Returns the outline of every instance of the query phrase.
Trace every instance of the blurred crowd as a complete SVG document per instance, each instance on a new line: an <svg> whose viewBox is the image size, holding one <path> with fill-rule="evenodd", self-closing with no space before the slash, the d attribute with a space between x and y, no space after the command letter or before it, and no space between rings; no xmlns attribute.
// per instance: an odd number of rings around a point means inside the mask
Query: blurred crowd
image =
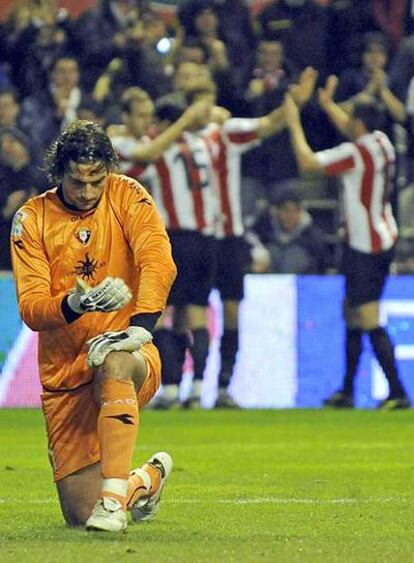
<svg viewBox="0 0 414 563"><path fill-rule="evenodd" d="M141 89L158 105L170 97L185 102L187 93L206 76L215 84L217 106L229 116L253 118L266 115L283 102L284 95L299 79L301 72L308 67L317 69L319 86L332 74L338 77L336 100L345 106L361 96L375 96L385 108L388 116L387 133L395 144L398 155L393 204L399 220L400 236L394 270L403 273L414 273L414 39L411 0L272 0L260 6L250 6L243 0L186 0L178 4L174 16L166 16L144 0L97 0L96 5L75 19L54 0L16 0L0 30L0 244L6 246L12 215L28 197L51 186L41 170L45 152L60 130L75 119L91 119L110 129L123 126L123 104L132 87ZM284 273L322 273L335 270L337 231L341 223L336 214L337 187L319 177L305 177L299 173L287 132L281 131L244 154L242 165L242 211L246 229L258 264L263 249L267 250L266 266L255 270ZM331 147L338 139L338 135L312 97L303 109L303 124L312 149L319 150ZM9 269L8 257L2 257L0 269ZM148 135L157 124L148 122ZM323 210L331 210L327 220Z"/></svg>

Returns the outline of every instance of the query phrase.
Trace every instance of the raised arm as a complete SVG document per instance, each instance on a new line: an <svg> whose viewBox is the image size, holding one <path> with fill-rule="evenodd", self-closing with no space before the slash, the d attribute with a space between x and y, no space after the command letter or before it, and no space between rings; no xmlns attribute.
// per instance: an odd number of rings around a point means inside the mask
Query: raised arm
<svg viewBox="0 0 414 563"><path fill-rule="evenodd" d="M314 90L318 74L316 70L311 67L307 67L301 74L297 83L291 85L289 90L292 98L300 108L308 102ZM259 119L258 126L258 138L264 138L276 134L286 127L286 120L284 104L276 108L270 113Z"/></svg>
<svg viewBox="0 0 414 563"><path fill-rule="evenodd" d="M297 161L298 165L302 170L309 171L318 171L323 169L322 165L318 161L313 151L307 141L303 129L300 118L299 108L290 94L285 95L284 109L288 128L289 128L292 145Z"/></svg>
<svg viewBox="0 0 414 563"><path fill-rule="evenodd" d="M155 138L149 142L144 143L139 143L134 149L129 156L134 162L145 163L152 162L160 158L165 151L179 138L183 131L193 124L198 117L207 111L206 103L202 101L198 101L188 107L179 119Z"/></svg>
<svg viewBox="0 0 414 563"><path fill-rule="evenodd" d="M400 123L404 123L406 119L406 111L405 106L394 94L388 86L387 77L384 71L377 70L374 75L373 80L377 86L378 90L378 94L380 98L386 107L388 112L392 117L396 121Z"/></svg>
<svg viewBox="0 0 414 563"><path fill-rule="evenodd" d="M406 119L406 109L404 105L392 91L389 87L387 81L387 76L383 70L377 69L373 74L371 79L363 91L340 103L339 105L345 112L351 114L355 106L358 102L362 102L368 97L374 96L382 101L393 120L400 123L404 123Z"/></svg>
<svg viewBox="0 0 414 563"><path fill-rule="evenodd" d="M342 134L346 136L348 135L349 125L351 117L349 112L352 112L352 107L348 108L342 106L334 102L333 97L338 84L338 79L334 74L328 77L325 87L318 90L318 99L320 107L323 109L333 124Z"/></svg>

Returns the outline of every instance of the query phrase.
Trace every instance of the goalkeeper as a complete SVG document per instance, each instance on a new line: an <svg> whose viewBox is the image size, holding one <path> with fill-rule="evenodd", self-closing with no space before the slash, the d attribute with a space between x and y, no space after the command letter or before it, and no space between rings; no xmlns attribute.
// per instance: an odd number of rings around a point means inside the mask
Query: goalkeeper
<svg viewBox="0 0 414 563"><path fill-rule="evenodd" d="M14 216L11 235L13 266L21 317L28 326L39 333L39 366L42 389L42 405L47 427L49 453L63 515L69 525L85 525L90 530L121 531L127 527L126 509L130 509L134 521L151 520L158 511L161 492L172 466L171 457L164 452L153 455L143 466L131 472L131 463L139 425L139 410L155 394L160 382L160 357L152 341L152 330L165 305L176 271L167 234L151 196L136 180L117 174L117 159L109 138L95 123L75 120L50 147L46 160L48 171L57 186L28 201Z"/></svg>

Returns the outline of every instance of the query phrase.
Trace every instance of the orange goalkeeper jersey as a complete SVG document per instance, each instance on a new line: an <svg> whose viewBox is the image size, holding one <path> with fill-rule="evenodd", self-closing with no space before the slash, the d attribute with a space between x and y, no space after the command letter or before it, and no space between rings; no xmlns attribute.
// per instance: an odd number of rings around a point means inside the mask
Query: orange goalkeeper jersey
<svg viewBox="0 0 414 563"><path fill-rule="evenodd" d="M130 317L142 313L155 313L163 310L177 271L171 256L171 246L160 216L150 195L136 180L117 174L109 174L101 199L95 209L85 212L72 211L64 206L54 188L28 201L15 215L11 235L12 259L20 313L23 320L28 326L39 333L39 364L41 381L44 388L49 390L72 389L91 380L93 374L86 364L87 340L105 331L123 330L128 326ZM133 293L132 301L120 311L109 313L87 313L69 324L62 313L62 300L74 287L78 276L94 287L108 276L123 278Z"/></svg>

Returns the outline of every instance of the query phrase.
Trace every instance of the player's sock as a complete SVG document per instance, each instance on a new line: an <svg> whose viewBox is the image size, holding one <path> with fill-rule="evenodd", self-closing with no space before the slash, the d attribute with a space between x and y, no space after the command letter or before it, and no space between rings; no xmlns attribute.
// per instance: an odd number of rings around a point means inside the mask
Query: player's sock
<svg viewBox="0 0 414 563"><path fill-rule="evenodd" d="M354 380L362 350L362 333L361 329L355 328L346 328L346 343L345 347L346 355L346 369L343 386L343 392L348 396L352 397L354 393Z"/></svg>
<svg viewBox="0 0 414 563"><path fill-rule="evenodd" d="M119 500L125 507L125 502L133 452L139 427L139 414L135 390L132 380L121 380L105 379L101 384L101 406L98 418L98 437L101 454L101 470L103 478L102 496L110 496Z"/></svg>
<svg viewBox="0 0 414 563"><path fill-rule="evenodd" d="M193 343L191 347L191 353L193 358L194 376L194 381L202 381L206 365L208 355L209 351L209 335L207 329L203 328L193 330Z"/></svg>
<svg viewBox="0 0 414 563"><path fill-rule="evenodd" d="M191 393L191 398L198 399L198 401L201 397L202 385L202 380L198 379L194 379L192 384Z"/></svg>
<svg viewBox="0 0 414 563"><path fill-rule="evenodd" d="M126 502L128 485L128 481L123 479L103 479L101 492L99 497L107 497L115 499L120 502L123 510L126 510Z"/></svg>
<svg viewBox="0 0 414 563"><path fill-rule="evenodd" d="M176 357L175 362L176 360L177 368L180 373L180 380L181 382L181 377L185 360L187 350L191 348L192 341L190 337L187 333L174 333L175 344L176 348Z"/></svg>
<svg viewBox="0 0 414 563"><path fill-rule="evenodd" d="M188 343L186 334L177 334L169 329L161 329L154 332L153 342L159 351L162 362L162 366L161 377L163 385L178 385L181 380L186 350Z"/></svg>
<svg viewBox="0 0 414 563"><path fill-rule="evenodd" d="M153 342L159 351L161 359L161 378L163 385L178 384L179 378L177 381L177 374L175 369L176 361L176 347L174 337L172 330L163 328L154 332L153 337Z"/></svg>
<svg viewBox="0 0 414 563"><path fill-rule="evenodd" d="M163 390L162 395L166 400L173 402L177 400L179 396L179 386L174 384L170 384L163 386Z"/></svg>
<svg viewBox="0 0 414 563"><path fill-rule="evenodd" d="M220 345L221 367L219 375L219 389L226 389L229 385L236 359L239 342L239 334L237 329L227 329L225 328L222 336Z"/></svg>
<svg viewBox="0 0 414 563"><path fill-rule="evenodd" d="M394 346L386 330L382 327L378 327L368 332L371 344L376 357L388 381L390 392L390 398L405 397L406 394L399 378L395 359Z"/></svg>

